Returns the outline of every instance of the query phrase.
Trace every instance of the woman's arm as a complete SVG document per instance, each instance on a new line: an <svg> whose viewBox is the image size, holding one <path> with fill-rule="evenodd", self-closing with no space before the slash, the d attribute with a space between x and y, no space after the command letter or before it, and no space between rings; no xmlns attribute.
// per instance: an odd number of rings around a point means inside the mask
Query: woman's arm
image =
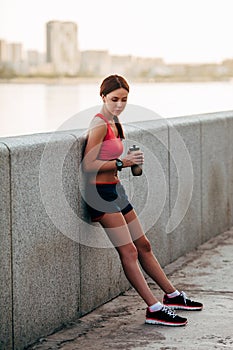
<svg viewBox="0 0 233 350"><path fill-rule="evenodd" d="M112 171L117 169L116 162L115 160L104 161L98 159L99 152L103 141L107 131L107 125L101 120L94 120L89 130L87 143L84 154L83 163L83 167L84 171L89 172L100 172L98 171L105 172ZM135 164L139 164L139 165L143 164L144 160L143 153L141 150L136 152L128 153L122 160L124 169L126 167L130 167Z"/></svg>
<svg viewBox="0 0 233 350"><path fill-rule="evenodd" d="M98 157L101 146L107 131L107 126L105 122L101 120L94 120L89 130L87 143L84 154L83 163L83 167L84 171L89 172L95 172L99 171L103 172L112 171L117 169L115 160L107 161L99 160Z"/></svg>

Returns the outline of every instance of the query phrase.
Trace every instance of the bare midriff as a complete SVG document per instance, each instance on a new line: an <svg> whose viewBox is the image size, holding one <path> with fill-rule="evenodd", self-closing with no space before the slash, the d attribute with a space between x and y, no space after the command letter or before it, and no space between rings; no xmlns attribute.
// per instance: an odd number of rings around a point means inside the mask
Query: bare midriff
<svg viewBox="0 0 233 350"><path fill-rule="evenodd" d="M103 172L100 171L96 174L98 175L90 174L89 179L89 183L96 184L115 184L119 182L119 177L118 179L117 171L115 170L111 170L113 171Z"/></svg>

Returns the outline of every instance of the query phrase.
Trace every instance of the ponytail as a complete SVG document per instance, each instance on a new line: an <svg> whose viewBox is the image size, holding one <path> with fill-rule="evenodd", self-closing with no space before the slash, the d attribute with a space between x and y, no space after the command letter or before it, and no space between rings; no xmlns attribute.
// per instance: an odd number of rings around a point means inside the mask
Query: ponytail
<svg viewBox="0 0 233 350"><path fill-rule="evenodd" d="M119 116L114 116L113 120L114 120L116 126L118 131L118 133L121 139L125 139L125 137L123 129L118 117Z"/></svg>

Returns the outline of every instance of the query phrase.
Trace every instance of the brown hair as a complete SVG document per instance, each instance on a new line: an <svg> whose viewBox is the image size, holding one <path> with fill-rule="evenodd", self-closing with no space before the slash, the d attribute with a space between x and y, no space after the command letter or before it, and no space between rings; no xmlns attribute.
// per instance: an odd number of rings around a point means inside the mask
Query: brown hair
<svg viewBox="0 0 233 350"><path fill-rule="evenodd" d="M104 79L100 87L100 96L104 95L105 96L109 93L117 89L122 88L126 89L129 93L129 86L127 82L122 76L116 75L111 75Z"/></svg>
<svg viewBox="0 0 233 350"><path fill-rule="evenodd" d="M114 74L116 75L111 75L105 78L102 83L100 87L100 96L105 96L111 92L120 88L123 88L129 92L129 86L126 80L121 76ZM122 126L117 116L114 116L114 119L120 138L123 139L125 138Z"/></svg>

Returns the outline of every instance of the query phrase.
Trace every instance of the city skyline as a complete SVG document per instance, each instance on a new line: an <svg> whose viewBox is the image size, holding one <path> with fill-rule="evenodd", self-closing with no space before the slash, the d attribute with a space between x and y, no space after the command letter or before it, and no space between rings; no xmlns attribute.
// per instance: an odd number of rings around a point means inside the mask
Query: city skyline
<svg viewBox="0 0 233 350"><path fill-rule="evenodd" d="M46 52L45 23L54 20L70 21L77 23L79 29L78 42L80 51L91 50L108 50L110 54L129 55L144 57L161 57L168 63L183 63L220 62L233 56L233 48L230 44L231 34L233 30L230 7L232 1L226 0L185 1L181 0L145 0L142 7L138 2L130 0L125 1L119 0L110 8L109 1L101 0L97 3L89 0L84 2L69 0L65 1L65 6L52 0L48 2L43 1L39 4L32 3L27 0L22 0L20 3L14 0L0 0L0 38L9 42L21 42L26 50L37 50L41 52ZM28 16L25 11L27 7Z"/></svg>
<svg viewBox="0 0 233 350"><path fill-rule="evenodd" d="M184 80L196 79L207 80L216 79L218 80L231 79L233 72L233 59L228 59L224 60L220 63L186 63L167 64L163 58L155 57L142 57L130 55L111 55L108 50L92 50L80 51L78 45L78 25L74 22L53 20L46 23L46 53L41 53L35 50L33 51L23 49L23 43L10 43L0 39L0 78L7 78L19 76L37 77L42 76L50 77L65 76L69 77L80 76L91 77L111 74L112 71L116 71L121 74L136 78L151 79L175 80L179 79Z"/></svg>

